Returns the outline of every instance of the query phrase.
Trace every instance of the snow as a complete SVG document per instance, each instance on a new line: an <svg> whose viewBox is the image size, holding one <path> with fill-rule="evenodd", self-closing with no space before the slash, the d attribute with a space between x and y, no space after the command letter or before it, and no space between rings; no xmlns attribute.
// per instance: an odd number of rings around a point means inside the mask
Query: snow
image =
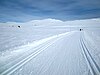
<svg viewBox="0 0 100 75"><path fill-rule="evenodd" d="M17 25L15 26L20 25L28 26L26 25L31 26L33 25L34 26L46 26L44 27L53 26L59 26L72 27L90 27L88 26L93 27L98 27L99 26L100 28L99 24L100 26L100 18L87 19L79 20L65 21L58 20L56 19L49 18L47 19L35 20L27 21L29 22L20 23L16 22L12 22L0 23L1 26L7 25L5 26L9 25L7 26Z"/></svg>
<svg viewBox="0 0 100 75"><path fill-rule="evenodd" d="M0 26L0 75L99 75L100 73L100 45L100 28L98 27L83 27L83 26L80 28L83 28L83 31L79 31L80 27L68 27L70 26L60 25L61 24L66 24L61 22L64 22L62 21L57 20L58 21L54 22L56 20L49 19L47 19L40 22L39 23L47 24L47 22L51 22L49 24L49 26L41 25L32 25L34 24L34 21L29 22L25 23L10 23L12 22L6 23L8 25L4 25L4 23L3 22ZM98 22L100 21L96 19L92 19L93 23L94 21ZM75 21L74 22L70 21L73 23L76 22L77 25L77 23L81 24L80 23ZM20 24L21 28L16 27ZM59 22L60 24L59 25L55 25L53 24L58 24ZM37 20L35 21L35 22L37 22ZM90 21L89 19L88 22ZM84 21L79 21L82 22Z"/></svg>

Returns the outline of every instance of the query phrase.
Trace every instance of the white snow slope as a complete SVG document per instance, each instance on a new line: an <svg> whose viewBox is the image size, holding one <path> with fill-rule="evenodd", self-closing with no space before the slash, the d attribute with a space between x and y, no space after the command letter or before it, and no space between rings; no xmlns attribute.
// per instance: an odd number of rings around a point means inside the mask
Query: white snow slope
<svg viewBox="0 0 100 75"><path fill-rule="evenodd" d="M0 75L100 75L100 48L98 44L99 38L100 40L99 33L97 36L93 37L94 35L92 30L88 30L88 29L81 31L74 29L76 30L71 29L74 31L69 31L69 29L65 28L57 28L59 29L53 28L31 28L27 28L23 27L19 28L15 27L0 27L1 32L0 33ZM95 40L96 38L97 40L97 41Z"/></svg>

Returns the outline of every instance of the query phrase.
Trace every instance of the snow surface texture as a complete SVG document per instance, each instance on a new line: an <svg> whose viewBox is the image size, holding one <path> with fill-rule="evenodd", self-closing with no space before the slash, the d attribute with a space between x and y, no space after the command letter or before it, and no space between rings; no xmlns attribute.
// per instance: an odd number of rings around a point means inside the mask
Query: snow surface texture
<svg viewBox="0 0 100 75"><path fill-rule="evenodd" d="M79 28L72 28L66 27L68 28L63 27L59 28L61 27L56 28L54 27L45 27L25 26L21 26L21 28L16 27L18 26L11 27L13 26L1 26L0 29L0 75L100 75L100 46L99 48L100 38L99 29L84 29L83 31L79 31Z"/></svg>

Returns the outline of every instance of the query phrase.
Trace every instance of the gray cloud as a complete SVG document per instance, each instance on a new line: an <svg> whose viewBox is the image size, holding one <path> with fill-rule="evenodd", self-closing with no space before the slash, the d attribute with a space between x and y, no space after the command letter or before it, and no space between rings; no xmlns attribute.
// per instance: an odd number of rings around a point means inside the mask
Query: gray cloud
<svg viewBox="0 0 100 75"><path fill-rule="evenodd" d="M84 19L95 18L99 18L100 12L100 0L87 0L89 1L85 0L0 0L0 21L26 21L34 19L50 18L52 18L64 20L69 20Z"/></svg>

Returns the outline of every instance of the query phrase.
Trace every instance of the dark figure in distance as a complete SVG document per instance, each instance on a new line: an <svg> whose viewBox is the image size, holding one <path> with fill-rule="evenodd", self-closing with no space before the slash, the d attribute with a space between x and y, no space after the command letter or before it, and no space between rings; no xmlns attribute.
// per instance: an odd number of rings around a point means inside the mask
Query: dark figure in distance
<svg viewBox="0 0 100 75"><path fill-rule="evenodd" d="M80 31L83 31L83 29L80 29Z"/></svg>
<svg viewBox="0 0 100 75"><path fill-rule="evenodd" d="M21 27L19 26L18 26L19 28Z"/></svg>

